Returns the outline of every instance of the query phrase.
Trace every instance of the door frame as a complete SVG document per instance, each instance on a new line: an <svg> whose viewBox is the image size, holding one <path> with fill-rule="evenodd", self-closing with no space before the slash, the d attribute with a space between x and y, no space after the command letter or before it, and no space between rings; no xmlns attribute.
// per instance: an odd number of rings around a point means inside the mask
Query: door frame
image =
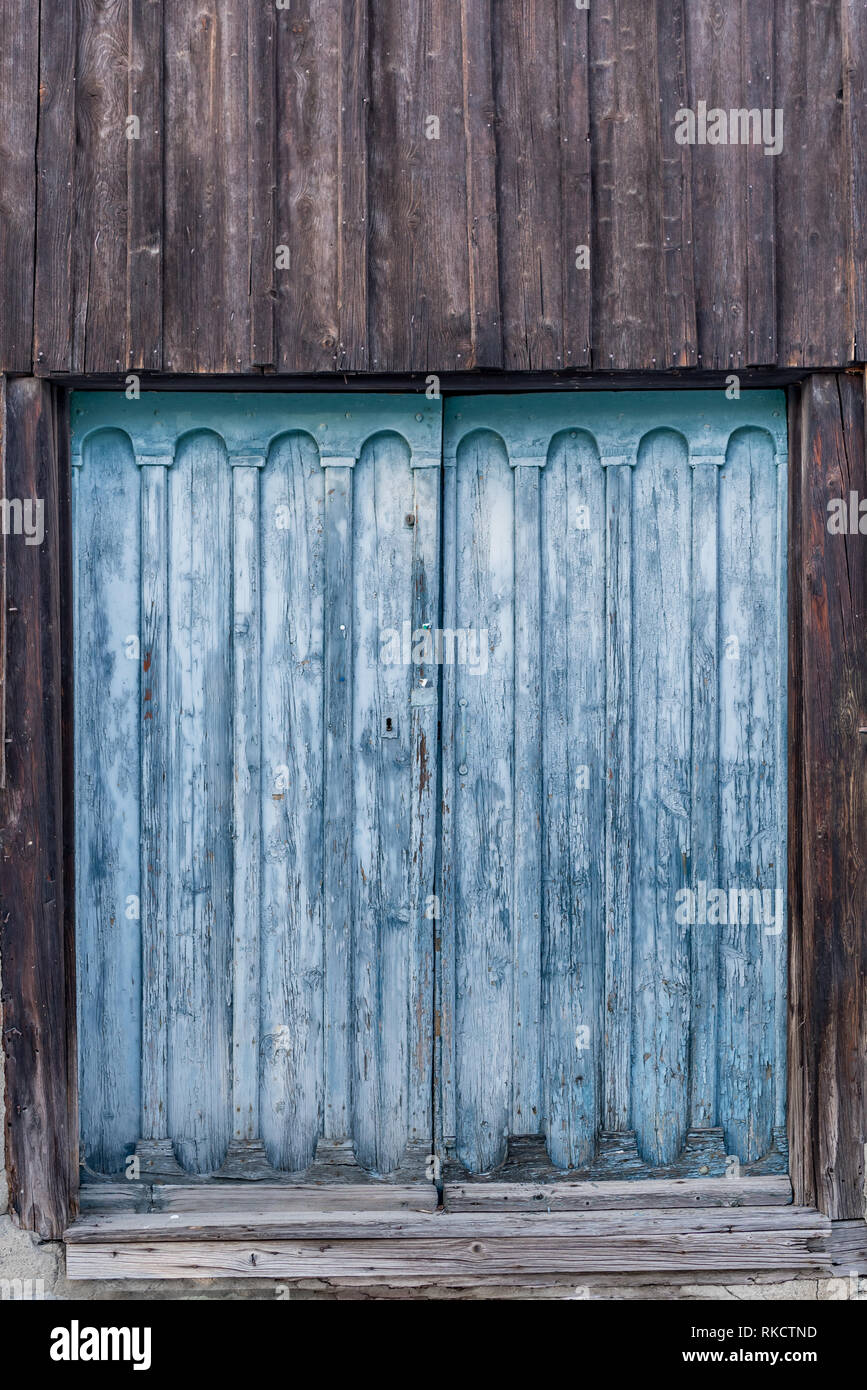
<svg viewBox="0 0 867 1390"><path fill-rule="evenodd" d="M867 608L867 550L826 529L826 500L850 489L867 498L864 371L808 373L789 387L788 759L789 971L787 1110L791 1175L796 1203L815 1206L835 1220L864 1216L864 1148L867 1137L867 1088L859 1091L857 1066L867 1047L867 870L863 853L867 816L863 758L867 745L867 629L859 620ZM0 948L6 1107L5 1136L11 1207L19 1226L57 1240L78 1210L78 1149L73 842L70 463L67 381L19 377L8 381L0 410L0 434L7 497L39 497L45 503L45 542L28 547L19 535L5 538L6 627L3 663L7 753L5 784L0 790ZM575 389L577 380L499 376L472 379L475 390ZM615 384L632 389L684 389L682 377L633 374ZM784 374L744 373L743 385L780 385ZM394 377L386 390L425 390L421 377ZM311 379L271 379L270 389L311 390ZM610 375L585 374L579 388L599 390L614 384ZM690 387L724 386L723 373L689 380ZM467 394L466 381L442 379L443 394ZM347 390L348 383L316 378L316 389ZM834 1090L821 1083L830 1070L848 1083ZM76 382L124 390L124 380ZM208 389L236 390L237 382L208 381ZM262 380L244 380L245 388L262 390Z"/></svg>

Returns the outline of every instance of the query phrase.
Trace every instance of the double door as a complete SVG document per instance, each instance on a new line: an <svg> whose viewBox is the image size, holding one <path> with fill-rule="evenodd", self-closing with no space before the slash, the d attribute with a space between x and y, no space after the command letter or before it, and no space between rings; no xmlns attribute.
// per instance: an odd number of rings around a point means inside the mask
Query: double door
<svg viewBox="0 0 867 1390"><path fill-rule="evenodd" d="M77 393L73 405L76 667L77 915L81 1137L88 1168L116 1173L135 1147L191 1173L314 1173L320 1178L639 1176L785 1168L785 409L781 393L652 392L454 397L147 393L135 403L111 393Z"/></svg>

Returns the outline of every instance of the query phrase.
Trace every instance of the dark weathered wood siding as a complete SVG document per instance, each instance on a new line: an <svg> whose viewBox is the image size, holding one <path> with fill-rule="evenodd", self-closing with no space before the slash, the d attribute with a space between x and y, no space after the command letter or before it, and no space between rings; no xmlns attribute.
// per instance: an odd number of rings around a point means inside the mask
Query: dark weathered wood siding
<svg viewBox="0 0 867 1390"><path fill-rule="evenodd" d="M838 366L867 357L867 295L862 272L867 256L867 160L864 153L867 9L860 0L592 0L588 11L564 0L295 0L285 10L268 0L76 0L52 5L0 0L0 160L0 370L109 374L131 368L190 373L599 368ZM784 148L775 158L752 146L678 146L674 113L701 100L723 107L782 108ZM590 270L575 268L577 246L590 246ZM439 139L425 138L426 117L439 118ZM140 139L126 138L129 115L140 121ZM289 268L274 266L279 246L289 248Z"/></svg>
<svg viewBox="0 0 867 1390"><path fill-rule="evenodd" d="M7 385L5 417L0 424L4 435L7 495L44 501L45 543L30 546L22 535L8 535L6 590L8 642L5 659L7 781L0 799L0 961L2 965L2 1018L5 1061L5 1147L11 1207L22 1226L56 1240L68 1220L77 1189L77 1132L74 952L72 915L71 664L68 419L65 408L49 385L32 379Z"/></svg>
<svg viewBox="0 0 867 1390"><path fill-rule="evenodd" d="M864 792L867 755L867 542L862 534L832 534L828 528L828 500L867 497L864 381L852 374L817 374L797 393L790 419L790 529L789 838L790 934L789 1127L792 1176L796 1202L812 1203L837 1220L865 1216L865 1142L867 1138L867 799Z"/></svg>

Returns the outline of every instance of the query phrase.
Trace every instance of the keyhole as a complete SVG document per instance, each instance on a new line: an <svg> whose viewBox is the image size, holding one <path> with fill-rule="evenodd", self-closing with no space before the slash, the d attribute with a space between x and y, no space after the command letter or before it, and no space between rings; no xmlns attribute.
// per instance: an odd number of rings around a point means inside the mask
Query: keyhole
<svg viewBox="0 0 867 1390"><path fill-rule="evenodd" d="M388 733L392 732L393 725L391 717L386 717L386 732Z"/></svg>

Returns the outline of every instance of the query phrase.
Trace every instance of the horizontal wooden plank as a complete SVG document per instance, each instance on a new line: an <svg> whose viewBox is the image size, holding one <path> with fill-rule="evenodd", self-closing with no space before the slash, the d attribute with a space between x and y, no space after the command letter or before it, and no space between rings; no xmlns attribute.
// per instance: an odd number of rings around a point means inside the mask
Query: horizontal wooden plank
<svg viewBox="0 0 867 1390"><path fill-rule="evenodd" d="M153 1211L178 1212L206 1206L211 1210L234 1212L260 1211L279 1207L280 1211L363 1212L397 1212L401 1211L434 1212L437 1206L437 1192L433 1184L379 1185L370 1183L276 1184L257 1183L242 1187L238 1183L206 1186L167 1184L155 1184L153 1188Z"/></svg>
<svg viewBox="0 0 867 1390"><path fill-rule="evenodd" d="M487 1239L414 1239L331 1241L151 1241L127 1245L112 1241L67 1246L67 1275L71 1280L109 1277L114 1279L223 1277L298 1278L367 1275L461 1276L473 1272L514 1276L544 1273L582 1273L659 1270L760 1269L824 1270L826 1239L810 1231L791 1230L775 1232L662 1232L654 1236L625 1238L543 1235Z"/></svg>
<svg viewBox="0 0 867 1390"><path fill-rule="evenodd" d="M447 1184L444 1198L447 1211L489 1211L501 1206L513 1211L558 1211L724 1207L784 1205L792 1202L792 1187L787 1175L760 1178L730 1179L655 1179L634 1181L560 1182L550 1184L481 1182Z"/></svg>
<svg viewBox="0 0 867 1390"><path fill-rule="evenodd" d="M80 1208L83 1215L112 1212L184 1212L199 1211L260 1212L273 1210L330 1212L353 1211L399 1212L403 1211L432 1212L437 1209L437 1189L430 1183L409 1184L337 1183L243 1183L235 1182L167 1183L141 1184L108 1182L87 1184L80 1189Z"/></svg>
<svg viewBox="0 0 867 1390"><path fill-rule="evenodd" d="M211 1210L138 1213L96 1213L81 1217L65 1234L69 1244L123 1244L227 1239L236 1241L337 1240L466 1240L516 1238L543 1239L646 1239L662 1234L687 1237L698 1234L801 1232L824 1238L830 1233L829 1223L811 1208L779 1207L766 1208L714 1209L699 1212L671 1209L614 1212L528 1213L505 1211L490 1213L422 1213L265 1210L255 1211Z"/></svg>
<svg viewBox="0 0 867 1390"><path fill-rule="evenodd" d="M830 1251L831 1263L835 1271L843 1274L852 1273L867 1275L867 1220L854 1220L836 1221L832 1223L830 1242Z"/></svg>

